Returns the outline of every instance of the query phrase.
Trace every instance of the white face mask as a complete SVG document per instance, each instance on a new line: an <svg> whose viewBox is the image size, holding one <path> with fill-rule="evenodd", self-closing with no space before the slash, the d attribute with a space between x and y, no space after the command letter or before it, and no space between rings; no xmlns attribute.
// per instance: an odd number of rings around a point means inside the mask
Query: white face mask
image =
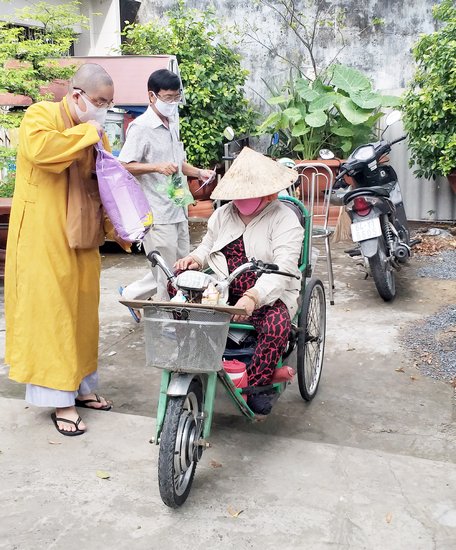
<svg viewBox="0 0 456 550"><path fill-rule="evenodd" d="M96 120L100 125L104 125L107 114L108 108L100 108L95 106L88 100L79 92L77 92L84 103L86 107L86 111L82 111L76 103L74 103L75 110L77 116L82 123L87 122L90 120Z"/></svg>
<svg viewBox="0 0 456 550"><path fill-rule="evenodd" d="M159 113L165 117L170 118L170 117L174 117L177 111L178 105L177 101L172 103L167 103L158 98L156 94L154 92L154 95L156 99L155 106Z"/></svg>

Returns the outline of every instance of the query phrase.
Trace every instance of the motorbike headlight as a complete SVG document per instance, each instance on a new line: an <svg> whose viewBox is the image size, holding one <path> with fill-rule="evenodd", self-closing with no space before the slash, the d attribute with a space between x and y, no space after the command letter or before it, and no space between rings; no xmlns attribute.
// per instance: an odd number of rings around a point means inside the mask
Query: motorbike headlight
<svg viewBox="0 0 456 550"><path fill-rule="evenodd" d="M371 145L367 145L365 146L359 147L357 151L353 154L353 157L357 160L361 161L365 161L375 157L375 150L373 146Z"/></svg>

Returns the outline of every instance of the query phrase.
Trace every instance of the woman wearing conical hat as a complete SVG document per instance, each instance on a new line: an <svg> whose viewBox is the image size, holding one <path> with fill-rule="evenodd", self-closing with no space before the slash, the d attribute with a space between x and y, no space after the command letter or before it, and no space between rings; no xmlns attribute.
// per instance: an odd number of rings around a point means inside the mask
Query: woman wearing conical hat
<svg viewBox="0 0 456 550"><path fill-rule="evenodd" d="M277 264L280 270L301 276L297 265L301 251L304 231L296 215L285 205L278 200L278 192L290 186L297 178L296 172L248 148L244 148L211 195L212 199L230 200L229 203L216 210L208 221L208 230L201 243L190 255L177 261L174 267L180 270L211 268L216 276L224 279L235 269L252 257L265 262ZM247 272L236 279L230 287L229 304L245 309L247 316L234 316L236 322L248 321L254 326L258 335L256 348L250 364L247 369L250 386L264 386L271 383L275 367L286 347L291 327L291 321L297 310L301 284L300 280L275 274L258 274ZM271 412L273 395L266 392L249 395L248 404L255 413L263 415Z"/></svg>

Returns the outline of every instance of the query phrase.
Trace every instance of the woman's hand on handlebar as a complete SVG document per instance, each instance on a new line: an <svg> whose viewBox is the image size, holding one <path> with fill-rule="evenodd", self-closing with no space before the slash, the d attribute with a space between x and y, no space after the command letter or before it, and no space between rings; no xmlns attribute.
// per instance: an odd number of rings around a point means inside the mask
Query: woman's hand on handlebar
<svg viewBox="0 0 456 550"><path fill-rule="evenodd" d="M256 305L254 299L248 296L242 296L237 302L234 307L246 310L246 315L233 315L233 322L243 322L248 320L252 315Z"/></svg>
<svg viewBox="0 0 456 550"><path fill-rule="evenodd" d="M189 255L181 259L177 260L173 267L176 270L184 271L187 270L196 270L200 269L200 265L195 260L192 256Z"/></svg>

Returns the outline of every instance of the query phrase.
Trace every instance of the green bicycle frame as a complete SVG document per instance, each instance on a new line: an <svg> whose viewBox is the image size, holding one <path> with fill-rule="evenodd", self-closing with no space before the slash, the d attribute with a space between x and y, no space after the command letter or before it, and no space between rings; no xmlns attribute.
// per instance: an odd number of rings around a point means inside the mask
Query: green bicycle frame
<svg viewBox="0 0 456 550"><path fill-rule="evenodd" d="M242 393L240 388L236 388L228 375L223 370L218 372L209 372L194 375L200 377L203 382L204 395L203 402L204 413L203 438L207 439L210 435L214 410L217 378L221 382L233 402L247 418L253 420L255 416L243 398ZM303 294L305 290L305 279L311 276L311 251L309 250L311 223L312 222L310 214L301 201L294 197L286 196L284 200L296 204L300 209L304 217L304 237L302 245L301 259L302 259L299 269L302 274L302 288L301 293ZM162 430L168 402L168 389L172 375L171 371L163 370L160 385L160 393L157 411L155 444L159 444L160 435ZM252 326L248 324L231 323L230 327L238 329L254 330ZM282 392L286 388L286 383L276 383L274 386L278 392ZM277 367L282 367L282 360L280 360Z"/></svg>

